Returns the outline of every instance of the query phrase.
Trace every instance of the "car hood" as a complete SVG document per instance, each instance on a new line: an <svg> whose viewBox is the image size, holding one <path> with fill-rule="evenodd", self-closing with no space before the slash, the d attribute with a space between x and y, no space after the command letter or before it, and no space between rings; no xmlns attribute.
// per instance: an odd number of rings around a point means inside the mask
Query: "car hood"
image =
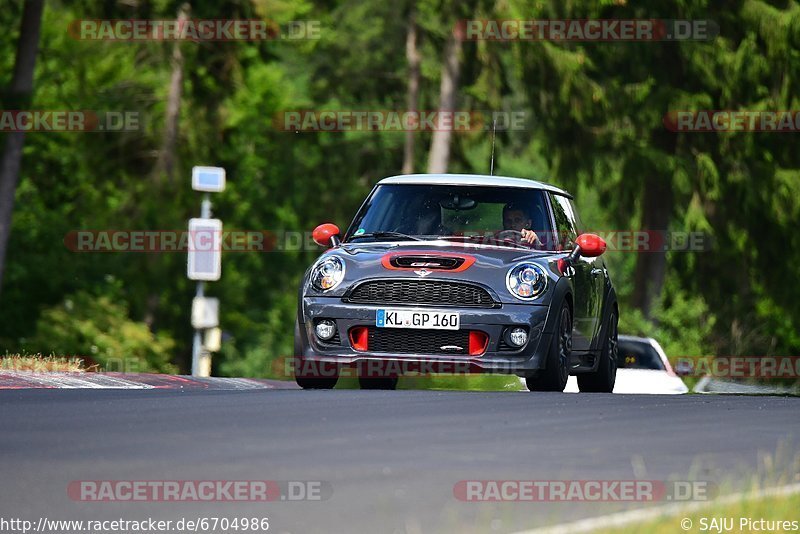
<svg viewBox="0 0 800 534"><path fill-rule="evenodd" d="M498 266L510 264L530 258L538 258L554 256L552 252L545 252L511 247L470 243L461 243L444 240L436 240L434 241L409 241L386 243L353 243L343 244L338 250L345 254L367 261L372 258L380 259L387 253L404 253L423 252L427 254L433 254L442 253L472 256L476 258L476 266Z"/></svg>

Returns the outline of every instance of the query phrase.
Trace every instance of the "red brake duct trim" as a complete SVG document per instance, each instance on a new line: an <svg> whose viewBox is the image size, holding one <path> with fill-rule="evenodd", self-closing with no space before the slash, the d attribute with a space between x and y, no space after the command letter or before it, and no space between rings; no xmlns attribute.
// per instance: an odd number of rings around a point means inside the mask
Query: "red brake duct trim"
<svg viewBox="0 0 800 534"><path fill-rule="evenodd" d="M469 356L477 356L483 354L487 349L489 338L486 333L478 331L470 331L469 336Z"/></svg>
<svg viewBox="0 0 800 534"><path fill-rule="evenodd" d="M350 330L349 335L350 341L352 346L354 350L364 352L368 350L368 327L355 327Z"/></svg>

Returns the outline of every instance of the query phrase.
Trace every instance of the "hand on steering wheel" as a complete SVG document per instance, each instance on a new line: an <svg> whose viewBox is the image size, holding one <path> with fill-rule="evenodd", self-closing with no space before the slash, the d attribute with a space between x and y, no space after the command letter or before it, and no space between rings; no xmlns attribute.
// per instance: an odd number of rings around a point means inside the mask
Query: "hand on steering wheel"
<svg viewBox="0 0 800 534"><path fill-rule="evenodd" d="M513 230L504 230L497 233L496 236L499 239L507 239L518 240L528 244L534 244L538 239L538 237L534 231L526 229L522 229L521 231Z"/></svg>

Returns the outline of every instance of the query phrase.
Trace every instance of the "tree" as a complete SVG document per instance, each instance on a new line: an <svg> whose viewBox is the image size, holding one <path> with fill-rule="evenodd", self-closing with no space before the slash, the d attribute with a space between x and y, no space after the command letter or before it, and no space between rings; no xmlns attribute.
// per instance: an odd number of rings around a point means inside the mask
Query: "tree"
<svg viewBox="0 0 800 534"><path fill-rule="evenodd" d="M14 72L7 100L11 105L10 109L22 110L28 108L32 99L34 71L37 53L42 15L44 7L44 0L27 0L25 4L22 17L21 28L16 57ZM15 195L20 173L25 136L25 132L9 132L6 137L0 168L0 292L2 287L7 248L11 227L11 223L15 200Z"/></svg>
<svg viewBox="0 0 800 534"><path fill-rule="evenodd" d="M412 1L408 23L408 32L406 42L406 56L408 63L408 90L407 111L411 112L418 111L419 102L420 80L420 69L421 59L418 47L418 27L416 21L416 14L415 7ZM404 153L402 171L406 175L414 172L415 144L415 132L410 128L405 135Z"/></svg>
<svg viewBox="0 0 800 534"><path fill-rule="evenodd" d="M181 49L181 41L177 41L173 44L172 61L172 72L170 81L165 122L162 145L155 167L154 173L156 180L160 179L162 174L166 175L169 181L172 182L175 162L175 150L178 134L178 127L182 94L184 59ZM190 11L190 4L183 4L178 12L176 20L178 27L182 27L187 22Z"/></svg>

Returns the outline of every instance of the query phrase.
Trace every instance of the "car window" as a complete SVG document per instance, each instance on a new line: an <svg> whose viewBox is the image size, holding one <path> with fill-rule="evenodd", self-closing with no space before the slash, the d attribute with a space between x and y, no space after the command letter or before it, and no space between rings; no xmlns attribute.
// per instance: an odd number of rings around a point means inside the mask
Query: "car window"
<svg viewBox="0 0 800 534"><path fill-rule="evenodd" d="M535 245L535 249L554 250L548 238L553 232L550 221L545 194L542 190L483 186L469 186L406 184L388 184L377 187L367 204L357 216L347 233L345 239L375 232L398 232L419 237L450 236L493 236L504 230L504 211L518 212L518 220L525 221L525 227L534 231L543 238Z"/></svg>
<svg viewBox="0 0 800 534"><path fill-rule="evenodd" d="M573 199L567 199L568 204L570 208L570 211L576 232L579 235L585 232L586 230L580 217L577 210L575 203Z"/></svg>
<svg viewBox="0 0 800 534"><path fill-rule="evenodd" d="M471 210L467 211L458 211L450 209L441 208L441 213L443 224L446 228L450 228L455 233L464 233L471 232L480 233L486 231L488 226L502 220L503 205L498 203L481 203Z"/></svg>
<svg viewBox="0 0 800 534"><path fill-rule="evenodd" d="M562 195L550 193L550 198L553 209L558 239L562 249L569 249L573 248L578 235L578 225L574 208L569 198Z"/></svg>
<svg viewBox="0 0 800 534"><path fill-rule="evenodd" d="M665 367L657 351L648 343L640 341L633 342L620 340L618 344L618 368L660 370L665 370Z"/></svg>

